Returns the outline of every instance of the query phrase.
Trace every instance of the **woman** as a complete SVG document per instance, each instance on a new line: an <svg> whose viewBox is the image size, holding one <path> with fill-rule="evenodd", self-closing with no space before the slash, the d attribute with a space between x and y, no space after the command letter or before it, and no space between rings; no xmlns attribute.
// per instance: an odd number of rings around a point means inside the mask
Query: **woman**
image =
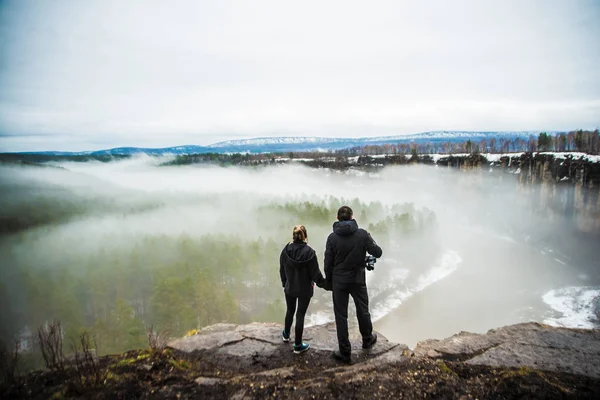
<svg viewBox="0 0 600 400"><path fill-rule="evenodd" d="M325 288L326 282L320 270L315 252L307 243L307 231L303 225L296 225L293 230L293 242L287 244L282 251L280 257L280 275L285 294L287 309L284 329L282 333L283 342L289 342L294 313L296 313L295 342L293 349L294 353L299 354L308 350L310 345L302 342L302 338L305 315L313 294L314 282L321 288Z"/></svg>

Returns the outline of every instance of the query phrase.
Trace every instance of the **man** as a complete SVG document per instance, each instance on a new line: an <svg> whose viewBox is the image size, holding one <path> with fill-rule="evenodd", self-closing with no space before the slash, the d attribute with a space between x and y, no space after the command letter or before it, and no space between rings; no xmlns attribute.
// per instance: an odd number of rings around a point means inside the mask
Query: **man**
<svg viewBox="0 0 600 400"><path fill-rule="evenodd" d="M341 206L337 213L338 221L333 224L333 232L328 236L325 251L324 269L328 286L332 287L335 319L339 348L332 353L337 360L347 363L351 363L351 346L348 335L348 309L349 295L353 298L356 308L356 313L364 349L370 349L377 341L377 335L373 333L371 319L369 311L369 302L366 284L365 267L365 258L367 252L377 258L381 257L382 250L367 231L359 228L357 223L353 218L353 210L347 206Z"/></svg>

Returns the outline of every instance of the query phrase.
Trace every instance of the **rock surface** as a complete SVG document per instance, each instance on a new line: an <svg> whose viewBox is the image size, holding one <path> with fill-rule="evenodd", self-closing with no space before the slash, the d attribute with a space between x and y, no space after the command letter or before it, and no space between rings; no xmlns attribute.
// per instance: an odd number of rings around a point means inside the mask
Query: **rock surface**
<svg viewBox="0 0 600 400"><path fill-rule="evenodd" d="M370 351L360 348L362 341L357 331L350 334L353 346L352 365L340 364L331 357L331 351L338 346L334 324L316 326L305 329L303 340L312 344L310 350L299 355L293 354L291 344L281 341L281 324L255 323L246 325L219 324L205 328L195 335L175 340L165 349L143 349L98 358L97 368L82 380L81 371L72 369L32 373L8 386L0 384L0 399L90 398L101 399L125 398L222 399L308 398L361 399L383 398L396 399L446 398L451 399L502 398L555 398L600 399L599 355L600 331L556 328L534 323L514 325L492 330L483 335L463 332L446 339L421 341L413 352L405 346L391 343L380 334L376 345Z"/></svg>
<svg viewBox="0 0 600 400"><path fill-rule="evenodd" d="M600 330L591 330L558 328L536 323L523 323L490 330L485 334L477 334L462 332L446 339L440 340L428 340L418 343L414 352L414 356L455 361L463 361L471 365L484 365L498 367L526 367L544 371L566 372L600 379Z"/></svg>
<svg viewBox="0 0 600 400"><path fill-rule="evenodd" d="M204 328L194 335L175 340L169 343L169 347L186 353L205 357L209 354L212 362L218 364L238 365L240 371L252 370L255 365L266 365L271 368L276 368L285 366L292 351L293 333L290 343L284 343L281 336L282 325L274 323L252 323L245 325L219 324ZM337 340L335 324L331 323L304 328L303 341L310 343L310 354L317 354L321 357L330 357L333 350L337 348ZM397 354L401 354L403 350L409 350L406 346L389 342L383 335L379 334L377 343L369 350L362 350L362 338L358 332L350 331L350 338L352 345L352 357L354 362L364 361L382 355L387 359ZM389 352L396 347L401 348L401 352Z"/></svg>
<svg viewBox="0 0 600 400"><path fill-rule="evenodd" d="M375 362L397 362L408 356L464 362L471 365L484 365L496 367L526 367L544 371L564 372L596 378L600 378L600 330L589 330L558 328L536 323L524 323L491 330L485 334L462 332L442 340L428 340L420 342L412 353L406 346L390 343L381 333L377 343L371 350L362 350L359 332L351 332L350 338L353 345L353 362L366 362L376 357ZM287 358L285 352L291 352L291 344L282 342L281 335L282 326L274 323L253 323L246 325L218 324L202 329L198 334L173 341L168 346L186 353L210 354L212 362L237 365L240 371L251 370L257 365L271 369L286 367ZM310 353L328 357L337 346L335 324L306 327L303 340L311 344Z"/></svg>

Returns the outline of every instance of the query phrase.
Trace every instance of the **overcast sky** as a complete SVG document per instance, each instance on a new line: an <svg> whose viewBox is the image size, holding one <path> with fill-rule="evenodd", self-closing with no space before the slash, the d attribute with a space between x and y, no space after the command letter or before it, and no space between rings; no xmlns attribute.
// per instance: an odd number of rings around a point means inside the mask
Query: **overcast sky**
<svg viewBox="0 0 600 400"><path fill-rule="evenodd" d="M400 1L214 1L0 0L0 151L47 150L87 150L129 145L158 147L187 144L208 144L223 140L263 136L337 136L352 137L410 133L432 130L567 130L600 126L600 2L595 0L533 1Z"/></svg>

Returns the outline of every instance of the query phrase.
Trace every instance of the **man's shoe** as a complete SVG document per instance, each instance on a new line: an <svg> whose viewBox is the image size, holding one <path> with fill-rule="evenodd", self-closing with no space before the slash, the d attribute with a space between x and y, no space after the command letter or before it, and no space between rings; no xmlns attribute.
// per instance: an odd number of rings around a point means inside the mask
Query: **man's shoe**
<svg viewBox="0 0 600 400"><path fill-rule="evenodd" d="M295 354L299 354L304 352L308 350L310 347L311 346L307 343L303 343L299 345L294 344L293 347L293 351Z"/></svg>
<svg viewBox="0 0 600 400"><path fill-rule="evenodd" d="M372 333L372 338L367 341L363 341L362 349L370 349L377 341L377 335L376 333Z"/></svg>
<svg viewBox="0 0 600 400"><path fill-rule="evenodd" d="M332 354L333 358L344 363L349 364L351 363L351 355L347 355L343 354L338 350L334 350Z"/></svg>
<svg viewBox="0 0 600 400"><path fill-rule="evenodd" d="M290 337L289 332L287 335L285 330L283 330L282 333L282 338L283 342L288 342L290 341Z"/></svg>

